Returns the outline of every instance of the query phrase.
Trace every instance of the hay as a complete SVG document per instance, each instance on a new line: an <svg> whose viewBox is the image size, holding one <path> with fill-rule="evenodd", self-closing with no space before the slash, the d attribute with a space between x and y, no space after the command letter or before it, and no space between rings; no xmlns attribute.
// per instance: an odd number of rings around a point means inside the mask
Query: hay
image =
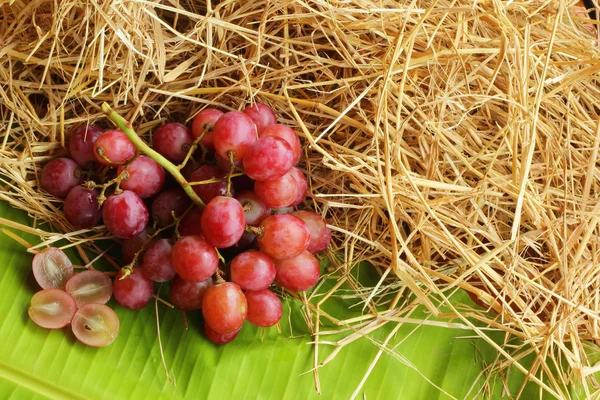
<svg viewBox="0 0 600 400"><path fill-rule="evenodd" d="M250 2L224 1L200 5L194 1L59 2L14 0L0 7L0 109L3 119L0 155L3 189L0 197L58 232L68 232L68 226L57 211L58 203L37 189L40 164L64 152L70 128L87 121L108 125L99 107L106 100L144 136L165 119L188 120L209 104L225 109L239 108L258 100L271 104L283 122L294 127L308 146L302 165L310 177L311 206L328 217L335 232L335 247L344 256L329 277L340 280L334 289L324 292L319 289L306 301L307 320L315 332L315 364L324 365L344 346L386 324L424 323L409 318L413 304L422 303L435 315L455 320L450 325L471 329L498 349L499 360L490 370L516 366L553 397L569 397L568 385L582 384L588 397L600 391L583 344L600 339L600 299L598 278L600 171L597 161L600 140L599 91L600 51L586 16L574 11L574 2L426 1L403 2L362 0L334 1L259 0ZM363 317L344 321L323 312L320 306L329 298L344 295L343 284L365 305ZM319 332L319 321L329 320L349 334L328 359L319 360L318 347L330 332ZM375 287L362 287L349 272L362 259L375 265L382 279ZM474 294L493 312L451 305L447 299L458 287ZM68 239L81 250L100 252L90 239L110 239L101 229L71 233ZM473 319L524 341L518 348L497 346ZM529 371L519 361L529 353L537 356ZM396 354L387 341L375 343L387 354ZM403 302L409 289L417 303ZM440 316L442 304L454 311Z"/></svg>

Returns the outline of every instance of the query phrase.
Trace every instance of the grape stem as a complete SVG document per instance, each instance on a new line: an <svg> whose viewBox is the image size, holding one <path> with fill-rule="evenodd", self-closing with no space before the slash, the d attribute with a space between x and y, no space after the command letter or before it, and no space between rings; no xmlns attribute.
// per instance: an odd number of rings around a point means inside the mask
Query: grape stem
<svg viewBox="0 0 600 400"><path fill-rule="evenodd" d="M98 205L101 206L106 199L105 192L111 185L115 184L115 188L114 193L117 194L121 193L120 184L123 179L129 179L129 173L127 172L127 168L134 160L138 158L140 152L136 152L134 156L124 164L125 168L114 178L105 183L101 184L97 184L93 181L86 181L83 185L89 189L95 189L99 188L101 189L100 193L97 197Z"/></svg>
<svg viewBox="0 0 600 400"><path fill-rule="evenodd" d="M133 128L131 123L114 111L106 102L102 104L102 110L115 125L125 134L138 150L155 161L171 174L195 204L199 207L204 208L205 204L194 191L192 187L179 170L177 166L172 163L145 143L137 134Z"/></svg>
<svg viewBox="0 0 600 400"><path fill-rule="evenodd" d="M227 181L226 196L230 197L232 196L231 189L231 180L235 171L236 167L235 166L234 159L235 153L232 151L227 152L229 158L230 164L230 169L227 176Z"/></svg>
<svg viewBox="0 0 600 400"><path fill-rule="evenodd" d="M222 278L223 272L223 271L218 268L215 273L216 278L215 279L215 280L217 284L222 284L227 282Z"/></svg>
<svg viewBox="0 0 600 400"><path fill-rule="evenodd" d="M259 237L262 237L264 233L264 229L261 227L257 227L246 225L245 230L247 232L254 234Z"/></svg>

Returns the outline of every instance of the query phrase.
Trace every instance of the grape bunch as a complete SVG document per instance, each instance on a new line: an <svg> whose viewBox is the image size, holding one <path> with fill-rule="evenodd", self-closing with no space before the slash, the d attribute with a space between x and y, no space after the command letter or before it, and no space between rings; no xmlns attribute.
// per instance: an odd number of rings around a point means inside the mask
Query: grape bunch
<svg viewBox="0 0 600 400"><path fill-rule="evenodd" d="M277 123L275 114L269 106L257 103L241 111L224 112L209 107L195 116L190 128L177 122L168 122L153 131L151 147L121 130L104 130L94 125L86 125L72 132L69 143L70 158L57 158L46 164L41 173L41 185L48 193L64 199L63 213L74 229L91 229L101 224L121 242L123 266L112 282L112 295L121 306L134 310L144 308L154 296L154 283L169 282L169 299L173 305L187 312L200 310L203 316L205 336L215 344L224 344L234 340L246 320L258 327L269 327L278 323L282 315L282 302L272 289L277 285L289 291L304 291L314 287L320 276L320 264L314 254L326 250L331 239L331 231L323 217L312 211L299 209L308 193L308 180L297 166L302 156L301 140L289 126ZM47 262L41 280L62 281L49 290L63 290L62 279L73 272L61 264ZM61 297L61 310L74 308L72 303L62 299L69 295L68 289ZM53 322L55 327L65 326L66 312L60 311L65 320ZM40 299L42 305L60 295ZM31 317L37 322L44 319Z"/></svg>

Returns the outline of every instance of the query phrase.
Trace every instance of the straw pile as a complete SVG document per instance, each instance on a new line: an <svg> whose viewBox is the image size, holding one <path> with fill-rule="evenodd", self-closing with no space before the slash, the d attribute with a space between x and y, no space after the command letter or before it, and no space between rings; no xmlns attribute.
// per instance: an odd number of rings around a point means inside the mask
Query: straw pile
<svg viewBox="0 0 600 400"><path fill-rule="evenodd" d="M85 121L108 125L98 106L105 100L133 122L139 134L146 135L165 119L187 121L208 104L228 110L257 100L271 104L283 122L294 127L309 147L302 164L311 181L312 206L328 217L335 230L335 249L342 255L330 277L339 281L332 291L314 294L308 312L317 343L326 333L318 334L320 320L332 321L350 332L339 348L387 323L400 324L413 304L422 303L436 316L442 304L454 310L443 315L467 326L490 342L485 331L474 328L473 319L522 340L521 346L500 348L495 370L514 365L553 397L569 397L567 386L580 383L591 397L600 387L593 375L600 368L590 365L583 343L600 339L600 285L598 261L600 254L600 168L597 161L600 144L600 89L597 78L600 67L600 53L591 22L562 1L516 2L451 0L399 2L390 0L304 1L291 0L221 1L87 1L14 0L0 7L0 110L2 117L0 157L4 199L51 226L37 232L54 241L53 229L68 233L68 225L56 211L59 204L38 190L38 173L43 162L64 152L70 128ZM352 321L323 313L319 306L330 297L339 296L344 283L365 306L365 315ZM376 287L362 287L349 272L361 260L371 262L382 276ZM452 305L446 300L458 287L473 293L488 310ZM93 239L109 239L102 231L70 233L69 239L82 250L94 250ZM536 357L530 372L519 362L528 353ZM378 344L382 352L391 353L386 342ZM403 303L408 290L412 291L411 304Z"/></svg>

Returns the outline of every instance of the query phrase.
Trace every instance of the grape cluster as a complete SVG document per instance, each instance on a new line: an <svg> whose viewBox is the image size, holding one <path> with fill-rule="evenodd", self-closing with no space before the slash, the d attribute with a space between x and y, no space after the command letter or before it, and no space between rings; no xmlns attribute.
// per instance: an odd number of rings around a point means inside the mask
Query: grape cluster
<svg viewBox="0 0 600 400"><path fill-rule="evenodd" d="M306 291L316 284L320 275L320 265L314 254L326 250L331 238L331 231L322 217L312 211L295 210L307 196L308 180L297 166L302 154L301 142L294 131L286 125L278 124L273 109L263 104L255 104L243 110L226 112L209 108L196 115L190 127L174 122L166 123L152 133L152 151L141 150L120 130L103 130L93 124L82 127L72 132L69 144L71 157L52 160L41 171L41 184L49 194L65 198L63 210L66 219L76 229L90 229L102 222L108 231L122 242L123 267L112 282L112 294L121 306L135 310L145 307L154 295L154 282L170 282L169 295L172 304L184 311L201 310L205 323L205 334L213 343L224 344L233 340L246 320L260 328L276 325L282 316L282 302L271 289L274 283L290 291ZM172 181L164 169L176 168L185 179L185 184ZM44 279L61 278L54 273L45 275Z"/></svg>

